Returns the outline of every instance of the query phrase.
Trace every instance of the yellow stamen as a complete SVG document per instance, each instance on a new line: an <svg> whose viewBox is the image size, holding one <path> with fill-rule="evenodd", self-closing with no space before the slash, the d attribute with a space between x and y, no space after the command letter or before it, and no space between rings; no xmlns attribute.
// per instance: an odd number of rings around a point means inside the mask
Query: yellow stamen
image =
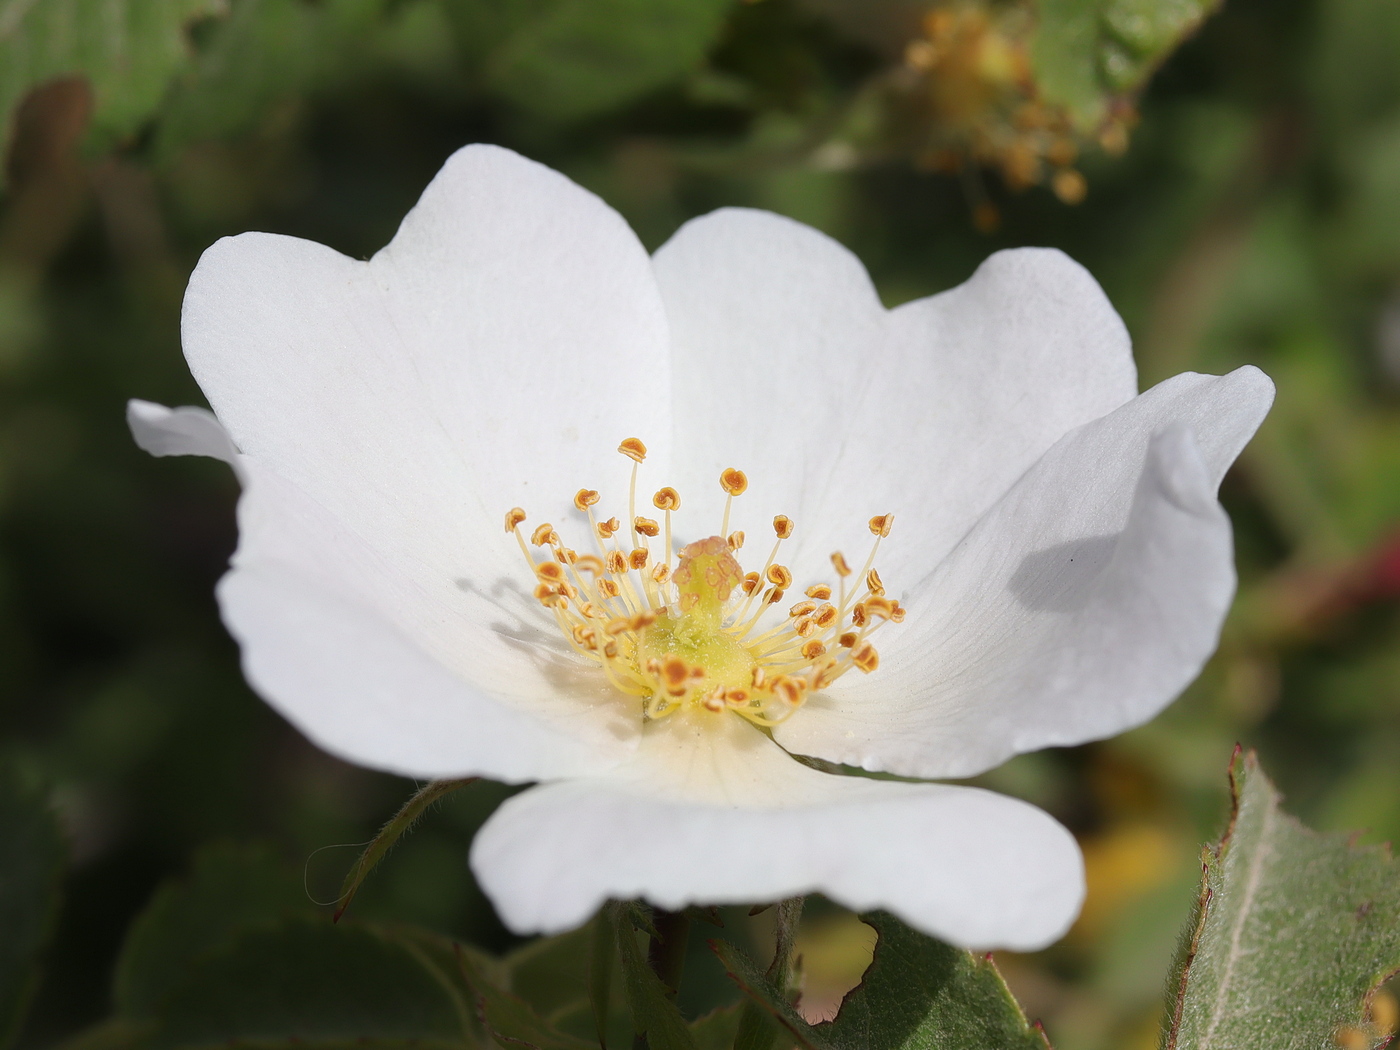
<svg viewBox="0 0 1400 1050"><path fill-rule="evenodd" d="M879 654L866 636L886 624L902 622L906 611L890 597L874 564L880 541L890 533L893 515L876 515L868 523L875 542L860 573L856 575L839 552L831 556L841 587L833 605L831 585L815 583L784 613L773 611L796 582L792 568L777 561L780 545L794 533L793 520L782 514L772 520L776 541L761 570L746 573L736 557L745 544L743 531L728 531L734 498L747 490L747 476L731 467L719 479L727 498L719 532L674 552L670 516L681 507L680 493L669 486L656 491L651 504L665 515L662 522L636 515L635 495L646 446L630 437L617 450L631 460L627 521L632 545L624 547L618 517L599 521L594 510L603 499L597 490L579 488L572 502L586 514L597 552L580 554L565 547L553 526L544 522L531 533L529 542L552 551L552 558L537 562L521 529L527 513L512 507L503 518L535 577L534 597L553 614L570 649L602 668L609 681L623 693L638 697L643 720L667 717L687 709L717 715L733 712L759 726L775 726L798 711L812 692L828 688L852 667L869 674L878 668ZM851 577L863 584L858 591L846 586ZM664 536L660 551L648 542Z"/></svg>

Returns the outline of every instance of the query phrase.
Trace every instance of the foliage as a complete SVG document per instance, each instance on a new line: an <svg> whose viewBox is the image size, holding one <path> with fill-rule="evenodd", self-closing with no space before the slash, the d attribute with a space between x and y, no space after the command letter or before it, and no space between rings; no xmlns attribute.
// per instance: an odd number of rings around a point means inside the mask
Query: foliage
<svg viewBox="0 0 1400 1050"><path fill-rule="evenodd" d="M1175 47L1220 5L1216 0L1037 0L1038 19L1033 54L1036 76L1043 98L1066 108L1076 126L1092 129L1102 125L1115 98L1138 90Z"/></svg>
<svg viewBox="0 0 1400 1050"><path fill-rule="evenodd" d="M1184 698L1157 721L1114 741L1018 759L982 781L1045 806L1085 845L1090 898L1065 943L1037 956L998 958L1005 979L1062 1050L1143 1050L1158 1043L1162 976L1198 873L1194 845L1215 833L1224 800L1219 770L1237 739L1256 749L1309 826L1400 837L1400 194L1400 17L1374 0L1172 0L966 0L671 0L634 7L620 0L16 0L0 6L0 112L8 151L0 230L0 756L37 787L4 799L0 898L0 1027L18 1024L18 1047L133 1047L151 1039L252 1039L229 1012L256 1019L273 1046L289 1032L326 1032L326 1010L357 1020L324 1037L488 1045L479 1017L550 1042L631 1045L634 1007L657 1030L704 1049L792 1038L832 1039L856 1021L812 1022L861 977L870 929L809 901L788 966L766 967L774 917L726 913L716 936L753 995L742 995L696 934L675 1003L646 976L649 935L630 911L569 935L521 945L500 926L464 866L469 837L510 788L481 783L444 799L360 888L343 929L306 899L335 899L355 853L374 836L415 785L343 766L312 749L249 693L209 596L232 547L234 485L219 465L148 460L129 446L119 411L126 396L197 401L178 349L179 293L200 252L220 236L252 228L309 236L361 257L379 248L443 158L466 140L497 140L555 165L614 204L654 247L690 216L724 204L772 208L823 228L863 258L890 305L954 285L999 246L1061 246L1095 273L1133 332L1144 385L1178 371L1259 363L1279 381L1279 405L1223 488L1235 524L1242 591L1216 657ZM1340 889L1298 913L1317 948L1292 1000L1260 994L1245 1006L1292 1011L1316 994L1334 1006L1297 1029L1319 1046L1381 1043L1394 992L1361 998L1384 971L1384 866L1375 853L1304 835L1279 813L1280 852L1374 889L1372 910L1348 928ZM1247 771L1234 835L1208 863L1209 902L1186 983L1177 1046L1199 1045L1220 987L1217 954L1251 813L1277 812L1261 773ZM961 976L900 998L911 1032L931 1024L929 988L990 996L989 1018L1016 1019L989 967L886 924L879 953ZM340 991L283 965L296 960L361 987L331 956L397 989L395 1003ZM854 1003L889 986L877 968Z"/></svg>
<svg viewBox="0 0 1400 1050"><path fill-rule="evenodd" d="M63 865L65 848L42 791L24 782L16 770L0 764L0 870L0 927L6 934L0 941L0 1046L8 1046L16 1034L37 980L37 956L48 936L58 904L58 881Z"/></svg>
<svg viewBox="0 0 1400 1050"><path fill-rule="evenodd" d="M360 855L344 879L336 905L334 917L337 921L345 913L362 883L402 836L410 830L433 804L448 794L474 782L476 778L434 781L413 795L384 826Z"/></svg>
<svg viewBox="0 0 1400 1050"><path fill-rule="evenodd" d="M0 14L0 115L7 125L10 112L33 86L65 76L86 76L94 93L94 128L105 146L134 133L159 106L170 82L185 66L191 54L184 32L194 20L222 13L223 5L217 0L48 0L44 2L11 3Z"/></svg>
<svg viewBox="0 0 1400 1050"><path fill-rule="evenodd" d="M1371 1025L1371 996L1400 969L1400 873L1387 847L1358 847L1345 835L1316 835L1280 810L1280 797L1251 753L1232 766L1233 814L1219 847L1204 853L1204 876L1197 911L1183 938L1183 954L1169 983L1169 1019L1163 1042L1165 1050L1206 1050L1211 1047L1305 1048L1325 1045L1344 1031L1363 1033Z"/></svg>
<svg viewBox="0 0 1400 1050"><path fill-rule="evenodd" d="M734 978L750 997L771 1011L805 1050L853 1050L872 1047L890 1048L943 1047L951 1048L998 1047L1046 1050L1048 1042L1026 1019L988 956L980 958L914 931L887 913L873 913L862 918L880 934L874 957L859 987L847 996L835 1021L813 1026L807 1022L740 951L724 944L716 948Z"/></svg>

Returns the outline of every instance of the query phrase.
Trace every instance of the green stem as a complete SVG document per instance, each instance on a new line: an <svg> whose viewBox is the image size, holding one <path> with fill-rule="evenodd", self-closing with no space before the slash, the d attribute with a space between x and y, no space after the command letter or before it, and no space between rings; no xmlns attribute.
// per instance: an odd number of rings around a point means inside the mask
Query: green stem
<svg viewBox="0 0 1400 1050"><path fill-rule="evenodd" d="M389 851L392 847L426 812L432 805L447 795L475 782L477 777L432 781L413 795L385 825L360 855L344 880L332 920L337 923L348 908L358 889L370 872Z"/></svg>
<svg viewBox="0 0 1400 1050"><path fill-rule="evenodd" d="M786 999L789 994L796 935L800 923L805 897L795 897L778 902L775 911L775 947L773 960L764 975L776 999ZM733 1046L735 1050L772 1050L781 1033L770 1014L750 999L745 1001Z"/></svg>
<svg viewBox="0 0 1400 1050"><path fill-rule="evenodd" d="M651 917L655 935L650 938L647 963L665 987L667 998L674 1002L677 996L683 975L688 943L690 920L685 913L653 908ZM649 1050L649 1041L646 1035L637 1035L633 1043L633 1050Z"/></svg>
<svg viewBox="0 0 1400 1050"><path fill-rule="evenodd" d="M685 913L653 909L653 924L658 936L651 938L648 954L648 963L668 990L668 996L673 1002L678 993L683 975L688 942L690 919Z"/></svg>

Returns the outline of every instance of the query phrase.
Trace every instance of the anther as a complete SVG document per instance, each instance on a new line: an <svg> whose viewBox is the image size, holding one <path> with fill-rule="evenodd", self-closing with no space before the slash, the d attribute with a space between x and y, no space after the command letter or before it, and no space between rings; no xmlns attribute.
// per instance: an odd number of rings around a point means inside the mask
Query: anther
<svg viewBox="0 0 1400 1050"><path fill-rule="evenodd" d="M574 504L576 508L582 511L598 503L600 498L599 494L596 490L580 489L576 494L574 498Z"/></svg>
<svg viewBox="0 0 1400 1050"><path fill-rule="evenodd" d="M773 526L776 534L779 539L786 539L791 536L794 526L792 520L784 515L778 515L773 520Z"/></svg>
<svg viewBox="0 0 1400 1050"><path fill-rule="evenodd" d="M803 680L784 675L775 677L772 682L771 691L788 705L795 707L800 705L805 698L806 684Z"/></svg>
<svg viewBox="0 0 1400 1050"><path fill-rule="evenodd" d="M831 555L831 560L834 568L838 575L843 578L851 576L852 571L843 556L840 552L836 552Z"/></svg>
<svg viewBox="0 0 1400 1050"><path fill-rule="evenodd" d="M653 505L660 510L678 510L680 506L680 497L676 489L668 486L657 491L653 498Z"/></svg>
<svg viewBox="0 0 1400 1050"><path fill-rule="evenodd" d="M644 610L632 616L630 622L631 629L634 631L640 631L656 622L658 615L654 610Z"/></svg>
<svg viewBox="0 0 1400 1050"><path fill-rule="evenodd" d="M785 594L784 590L780 588L774 588L770 593L765 600L767 604L776 604L782 600Z"/></svg>
<svg viewBox="0 0 1400 1050"><path fill-rule="evenodd" d="M791 587L793 579L791 571L786 567L779 564L774 564L768 567L766 574L767 581L782 589Z"/></svg>
<svg viewBox="0 0 1400 1050"><path fill-rule="evenodd" d="M757 572L750 572L744 576L741 586L741 589L746 596L752 596L761 586L761 578Z"/></svg>
<svg viewBox="0 0 1400 1050"><path fill-rule="evenodd" d="M798 636L804 638L809 637L816 631L817 626L813 620L809 618L802 618L793 625L793 629Z"/></svg>
<svg viewBox="0 0 1400 1050"><path fill-rule="evenodd" d="M745 534L742 530L737 530L729 534L726 542L730 549L736 551L744 546Z"/></svg>
<svg viewBox="0 0 1400 1050"><path fill-rule="evenodd" d="M607 634L615 636L632 629L630 619L626 617L619 617L609 621L604 627L604 630Z"/></svg>
<svg viewBox="0 0 1400 1050"><path fill-rule="evenodd" d="M807 589L805 593L808 597L820 601L824 601L830 598L833 590L828 586L823 584L818 584Z"/></svg>
<svg viewBox="0 0 1400 1050"><path fill-rule="evenodd" d="M687 663L680 657L673 654L667 656L663 659L659 668L659 676L668 693L676 696L683 695L687 689L690 676L690 669Z"/></svg>
<svg viewBox="0 0 1400 1050"><path fill-rule="evenodd" d="M646 548L636 548L630 552L628 558L631 568L639 570L646 568L649 559L650 553Z"/></svg>
<svg viewBox="0 0 1400 1050"><path fill-rule="evenodd" d="M647 449L645 445L639 438L630 437L623 440L618 447L618 451L638 463L643 462L647 454Z"/></svg>
<svg viewBox="0 0 1400 1050"><path fill-rule="evenodd" d="M606 599L616 598L620 593L620 588L616 581L606 578L597 581L596 585L600 595Z"/></svg>
<svg viewBox="0 0 1400 1050"><path fill-rule="evenodd" d="M663 563L654 567L652 574L652 578L659 584L664 584L671 578L671 571L669 565Z"/></svg>
<svg viewBox="0 0 1400 1050"><path fill-rule="evenodd" d="M887 537L890 533L892 526L894 515L892 513L874 516L869 521L869 528L872 534L881 537Z"/></svg>
<svg viewBox="0 0 1400 1050"><path fill-rule="evenodd" d="M838 615L838 611L834 606L829 603L825 603L813 614L812 618L819 628L825 629L833 625L837 619Z"/></svg>
<svg viewBox="0 0 1400 1050"><path fill-rule="evenodd" d="M879 662L878 653L872 644L866 642L852 652L851 659L855 666L865 673L869 674L878 668Z"/></svg>
<svg viewBox="0 0 1400 1050"><path fill-rule="evenodd" d="M867 587L871 593L876 596L880 596L884 595L885 591L882 581L877 571L872 568L867 574L866 579Z"/></svg>
<svg viewBox="0 0 1400 1050"><path fill-rule="evenodd" d="M555 558L559 563L573 565L578 559L577 552L571 549L562 547L558 547L555 551Z"/></svg>
<svg viewBox="0 0 1400 1050"><path fill-rule="evenodd" d="M613 517L597 524L597 531L600 537L605 540L611 538L617 532L620 527L620 523L616 517Z"/></svg>
<svg viewBox="0 0 1400 1050"><path fill-rule="evenodd" d="M817 609L817 603L813 601L805 601L796 604L790 608L788 616L792 618L799 618L809 615Z"/></svg>
<svg viewBox="0 0 1400 1050"><path fill-rule="evenodd" d="M835 682L840 675L839 662L833 658L828 658L811 673L811 688L818 690L825 689Z"/></svg>
<svg viewBox="0 0 1400 1050"><path fill-rule="evenodd" d="M722 473L720 479L721 486L729 496L738 496L745 492L748 484L746 475L740 470L733 468L727 468Z"/></svg>
<svg viewBox="0 0 1400 1050"><path fill-rule="evenodd" d="M907 611L896 602L890 616L891 623L903 623Z"/></svg>
<svg viewBox="0 0 1400 1050"><path fill-rule="evenodd" d="M557 591L554 587L542 583L535 588L534 597L547 607L566 606L568 602L567 597Z"/></svg>
<svg viewBox="0 0 1400 1050"><path fill-rule="evenodd" d="M551 583L558 583L564 579L564 570L557 562L547 561L538 564L535 569L536 574L541 581Z"/></svg>
<svg viewBox="0 0 1400 1050"><path fill-rule="evenodd" d="M660 532L660 525L654 520L639 516L634 519L633 525L634 529L639 533L648 537L656 537Z"/></svg>
<svg viewBox="0 0 1400 1050"><path fill-rule="evenodd" d="M513 532L518 526L526 520L526 513L522 508L516 507L508 511L505 516L505 531L509 533Z"/></svg>
<svg viewBox="0 0 1400 1050"><path fill-rule="evenodd" d="M579 571L587 571L596 577L603 574L605 567L601 559L594 555L586 554L575 557L573 563Z"/></svg>
<svg viewBox="0 0 1400 1050"><path fill-rule="evenodd" d="M894 603L882 597L875 596L865 600L862 604L867 614L887 620L891 619L894 608Z"/></svg>
<svg viewBox="0 0 1400 1050"><path fill-rule="evenodd" d="M607 558L607 568L609 572L615 575L621 575L626 573L630 568L627 556L620 551L615 550L608 552Z"/></svg>
<svg viewBox="0 0 1400 1050"><path fill-rule="evenodd" d="M850 648L854 646L858 637L856 632L846 632L841 634L838 640L838 644L844 648Z"/></svg>
<svg viewBox="0 0 1400 1050"><path fill-rule="evenodd" d="M557 545L559 542L559 538L552 525L548 523L543 523L534 530L531 536L531 543L536 546Z"/></svg>
<svg viewBox="0 0 1400 1050"><path fill-rule="evenodd" d="M803 645L800 651L804 658L810 660L814 660L827 652L826 647L820 640L812 640Z"/></svg>

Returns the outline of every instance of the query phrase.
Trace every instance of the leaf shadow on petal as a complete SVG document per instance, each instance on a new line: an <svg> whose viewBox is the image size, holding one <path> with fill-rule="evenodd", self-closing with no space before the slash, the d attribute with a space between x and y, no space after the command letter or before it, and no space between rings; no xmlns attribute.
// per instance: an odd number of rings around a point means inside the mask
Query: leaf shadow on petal
<svg viewBox="0 0 1400 1050"><path fill-rule="evenodd" d="M1071 612L1084 606L1097 579L1111 561L1121 534L1088 537L1054 545L1028 554L1024 557L1008 581L1008 588L1020 603L1030 610L1049 612Z"/></svg>

